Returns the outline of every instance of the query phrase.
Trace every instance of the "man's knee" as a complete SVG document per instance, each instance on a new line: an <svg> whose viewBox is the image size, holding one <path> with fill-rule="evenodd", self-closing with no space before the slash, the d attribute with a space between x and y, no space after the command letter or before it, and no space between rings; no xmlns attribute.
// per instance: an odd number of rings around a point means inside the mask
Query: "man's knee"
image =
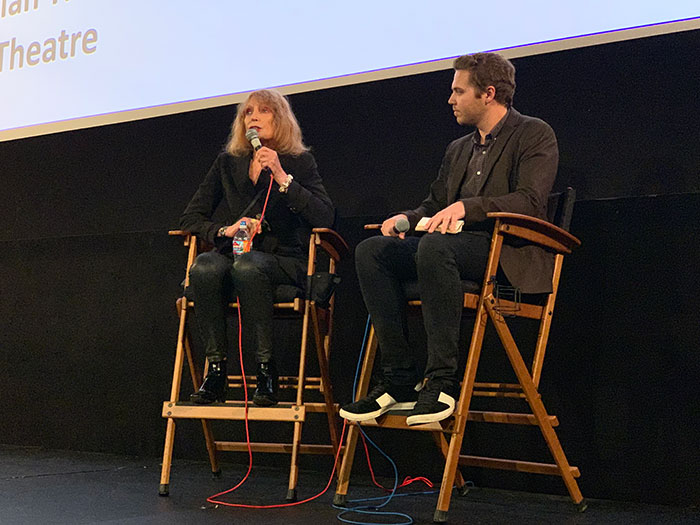
<svg viewBox="0 0 700 525"><path fill-rule="evenodd" d="M443 261L454 256L453 251L449 245L449 234L432 233L424 235L420 240L417 251L416 260L418 267L432 266L438 261Z"/></svg>
<svg viewBox="0 0 700 525"><path fill-rule="evenodd" d="M380 252L383 245L385 237L381 236L374 236L361 241L357 246L355 250L355 259L358 266L375 260L378 253Z"/></svg>

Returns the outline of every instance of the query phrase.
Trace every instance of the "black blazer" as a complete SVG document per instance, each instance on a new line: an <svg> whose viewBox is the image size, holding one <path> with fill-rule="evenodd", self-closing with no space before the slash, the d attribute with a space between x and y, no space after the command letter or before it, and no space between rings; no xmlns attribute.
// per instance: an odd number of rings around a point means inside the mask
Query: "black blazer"
<svg viewBox="0 0 700 525"><path fill-rule="evenodd" d="M554 183L558 165L558 145L553 131L549 125L539 119L522 115L512 108L498 135L484 167L486 174L476 196L462 199L466 211L464 228L476 230L488 230L490 225L485 215L489 212L508 212L524 214L546 220L547 199ZM406 212L413 229L420 218L433 215L457 200L466 172L473 148L474 132L450 143L447 149L437 178L431 185L429 195L418 208ZM554 256L542 248L531 246L517 246L504 242L501 259L501 267L512 284L520 288L523 293L541 293L551 291Z"/></svg>
<svg viewBox="0 0 700 525"><path fill-rule="evenodd" d="M303 258L308 255L308 239L311 227L332 227L335 216L334 207L322 183L314 157L306 151L298 156L279 154L280 162L285 171L294 177L287 193L279 193L277 184L273 183L265 216L266 225L253 241L255 249L276 255ZM257 202L245 215L252 218L261 213L269 183L269 177L261 175L255 187L248 175L250 156L234 156L222 151L215 161L181 216L180 227L194 233L213 244L222 252L231 251L231 239L217 237L218 230L237 221L258 192L263 191ZM212 218L219 205L227 207L220 222Z"/></svg>

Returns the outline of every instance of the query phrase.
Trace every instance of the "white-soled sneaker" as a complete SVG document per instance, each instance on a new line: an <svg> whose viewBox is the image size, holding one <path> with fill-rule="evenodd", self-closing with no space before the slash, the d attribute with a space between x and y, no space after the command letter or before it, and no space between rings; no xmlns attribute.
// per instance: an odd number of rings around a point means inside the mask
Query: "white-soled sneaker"
<svg viewBox="0 0 700 525"><path fill-rule="evenodd" d="M347 405L343 406L339 412L340 416L350 421L360 422L374 419L391 410L412 410L416 404L417 392L413 386L394 385L383 382L376 386L363 398Z"/></svg>
<svg viewBox="0 0 700 525"><path fill-rule="evenodd" d="M456 401L451 393L452 389L448 387L442 382L438 380L429 380L423 389L420 391L417 403L406 419L408 426L441 421L447 418L454 412Z"/></svg>

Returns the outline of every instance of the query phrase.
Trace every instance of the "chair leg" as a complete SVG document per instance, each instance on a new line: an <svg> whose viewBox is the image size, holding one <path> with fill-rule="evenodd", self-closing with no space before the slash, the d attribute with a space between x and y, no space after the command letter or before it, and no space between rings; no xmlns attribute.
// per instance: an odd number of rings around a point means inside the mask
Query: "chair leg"
<svg viewBox="0 0 700 525"><path fill-rule="evenodd" d="M208 456L210 461L211 469L213 476L219 477L221 473L218 463L215 442L210 422L205 419L201 420ZM184 342L184 347L192 381L194 392L200 388L202 381L201 376L194 362L189 335L186 335Z"/></svg>
<svg viewBox="0 0 700 525"><path fill-rule="evenodd" d="M445 459L446 459L449 451L449 444L445 437L444 433L439 431L431 433L436 445ZM459 469L457 469L455 476L455 483L458 489L464 489L465 481Z"/></svg>
<svg viewBox="0 0 700 525"><path fill-rule="evenodd" d="M434 521L439 523L447 521L447 514L451 500L452 490L455 479L471 400L488 317L483 299L477 310L466 366L455 413L455 421L448 448L438 501L434 515Z"/></svg>
<svg viewBox="0 0 700 525"><path fill-rule="evenodd" d="M169 481L172 462L172 457L175 429L175 420L172 418L167 418L167 424L166 433L163 456L159 492L159 496L169 496Z"/></svg>
<svg viewBox="0 0 700 525"><path fill-rule="evenodd" d="M328 364L327 354L330 341L322 337L319 324L318 308L314 305L311 309L315 338L317 354L317 358L319 365L322 387L322 392L324 397L325 407L328 423L330 440L333 448L335 454L340 446L333 393Z"/></svg>
<svg viewBox="0 0 700 525"><path fill-rule="evenodd" d="M299 447L301 441L302 427L302 422L295 422L294 424L293 439L291 457L290 473L289 477L288 490L286 497L287 502L292 502L296 501L297 497L298 469Z"/></svg>
<svg viewBox="0 0 700 525"><path fill-rule="evenodd" d="M355 396L355 402L367 395L371 378L375 358L378 345L378 341L373 326L372 326L368 335L365 354L361 368Z"/></svg>
<svg viewBox="0 0 700 525"><path fill-rule="evenodd" d="M212 475L217 478L221 476L221 470L218 464L218 459L216 451L216 447L210 421L203 418L201 421L207 449L211 467Z"/></svg>
<svg viewBox="0 0 700 525"><path fill-rule="evenodd" d="M303 397L305 381L305 369L311 311L310 300L305 300L301 339L296 402L297 407L303 405ZM296 489L298 478L298 472L299 450L301 440L302 422L297 420L294 425L288 489L286 499L291 502L296 500Z"/></svg>
<svg viewBox="0 0 700 525"><path fill-rule="evenodd" d="M559 469L560 474L574 503L580 504L583 498L570 466L562 448L559 440L549 420L547 412L514 340L502 316L489 305L488 309L490 316L493 321L500 339L503 344L509 359L544 438L551 453Z"/></svg>
<svg viewBox="0 0 700 525"><path fill-rule="evenodd" d="M176 303L180 319L173 374L170 399L171 404L178 402L182 376L182 371L184 360L186 335L187 307L184 298L180 298ZM166 434L164 446L159 495L164 496L169 496L169 482L172 459L175 429L175 422L173 418L168 418L167 423Z"/></svg>
<svg viewBox="0 0 700 525"><path fill-rule="evenodd" d="M349 485L349 481L357 444L358 436L360 430L358 426L354 424L349 424L346 440L344 453L342 459L341 466L338 472L338 479L337 486L333 501L333 504L339 506L345 506L347 501L347 496Z"/></svg>
<svg viewBox="0 0 700 525"><path fill-rule="evenodd" d="M198 368L195 364L191 347L189 334L187 334L184 341L184 347L189 369L193 387L193 391L197 391L200 387L202 383L202 376L199 372Z"/></svg>
<svg viewBox="0 0 700 525"><path fill-rule="evenodd" d="M344 506L346 502L349 485L349 481L357 444L358 435L360 430L358 426L354 424L349 424L346 440L345 449L340 469L338 473L338 482L334 499L334 504L340 506ZM355 400L359 400L367 394L372 372L378 344L378 341L373 327L371 327L369 333L362 365L356 391Z"/></svg>

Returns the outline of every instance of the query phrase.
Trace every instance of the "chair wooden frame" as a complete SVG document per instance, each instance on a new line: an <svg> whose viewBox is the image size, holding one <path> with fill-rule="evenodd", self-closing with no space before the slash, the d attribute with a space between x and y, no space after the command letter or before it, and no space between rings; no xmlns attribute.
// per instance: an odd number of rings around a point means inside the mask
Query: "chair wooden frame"
<svg viewBox="0 0 700 525"><path fill-rule="evenodd" d="M543 220L519 214L500 212L487 214L495 221L487 266L480 293L464 293L464 308L477 311L459 396L453 416L441 422L407 427L405 412L390 412L374 420L362 422L363 426L425 431L431 432L446 461L434 519L436 523L446 522L454 483L459 489L465 485L457 465L501 469L561 476L572 500L582 511L586 507L576 480L580 475L579 469L569 464L553 427L558 425L557 417L547 413L538 391L564 256L581 242L565 230ZM553 289L543 305L524 304L498 298L495 289L495 281L503 242L506 236L513 236L545 248L555 253L555 263L552 281ZM540 463L460 454L467 421L538 426L554 459L554 464ZM486 327L490 320L493 324L519 383L480 383L475 380ZM512 316L539 320L540 324L532 365L528 369L502 314L505 310ZM347 501L350 474L359 431L355 423L349 427L334 503L343 507ZM502 398L515 397L526 399L532 413L520 413L470 410L472 396ZM377 347L377 340L372 327L367 342L356 396L359 400L367 394ZM409 301L410 306L419 306L421 301Z"/></svg>
<svg viewBox="0 0 700 525"><path fill-rule="evenodd" d="M195 303L183 296L177 300L179 325L170 400L163 402L162 415L167 421L159 494L165 496L169 495L169 485L176 423L176 419L200 419L202 425L212 472L216 477L220 475L217 451L248 451L248 444L244 441L219 441L214 439L210 420L244 420L294 423L292 443L264 442L250 443L251 451L256 452L291 454L291 461L287 497L288 502L296 499L299 454L335 454L340 446L337 415L338 405L334 402L328 362L330 357L333 328L334 296L327 308L320 308L307 294L305 298L295 298L292 302L274 303L275 315L302 317L302 325L298 375L280 377L280 389L296 389L295 402L281 402L271 407L245 406L244 401L230 401L208 405L198 405L180 399L183 366L186 358L194 391L202 384L202 375L194 361L190 336L187 329L188 315ZM335 231L325 228L314 228L310 236L307 273L309 279L317 270L317 255L321 249L328 255L328 267L323 269L333 274L339 261L349 253L348 245ZM302 427L308 413L326 413L331 444L301 444ZM188 253L186 269L185 288L189 283L189 271L200 249L201 242L190 231L169 231L170 235L183 237ZM306 376L307 347L311 328L313 332L320 377ZM313 390L323 393L323 402L304 401L304 393ZM229 387L243 389L243 376L228 374ZM256 376L246 375L247 388L255 388ZM234 301L228 305L234 312L239 306Z"/></svg>

